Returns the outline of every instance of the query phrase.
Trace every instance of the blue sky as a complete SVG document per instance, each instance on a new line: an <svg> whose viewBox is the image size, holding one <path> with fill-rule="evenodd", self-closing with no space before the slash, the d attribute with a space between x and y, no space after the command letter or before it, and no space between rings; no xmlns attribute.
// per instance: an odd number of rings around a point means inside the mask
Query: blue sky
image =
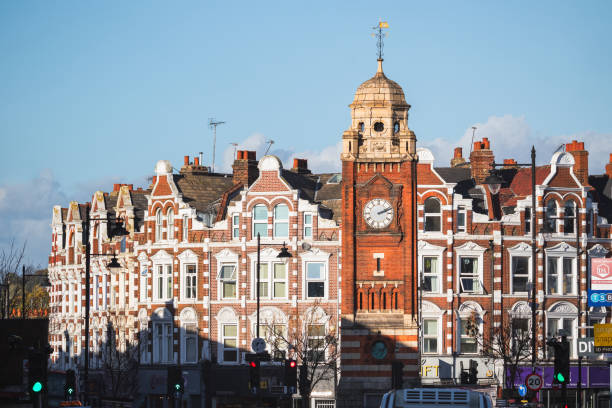
<svg viewBox="0 0 612 408"><path fill-rule="evenodd" d="M384 50L386 74L401 85L412 107L409 124L418 137L418 145L433 149L439 166L446 166L455 145L468 149L472 125L478 126L476 137L489 136L498 161L510 157L527 161L529 147L535 143L540 164L546 163L558 145L576 139L585 141L590 151L591 172L601 173L612 149L612 118L610 106L612 61L612 2L539 1L325 2L171 2L16 1L0 3L0 136L2 140L0 171L0 246L5 247L8 239L28 240L29 260L43 265L49 249L51 206L89 198L96 189L110 190L113 182L130 182L144 186L158 159L168 159L178 168L184 155L204 151L204 163L211 164L212 133L207 124L210 117L228 122L218 128L216 168L227 171L233 151L230 141L262 153L267 139L275 142L270 151L287 161L294 156L306 157L315 171L339 170L338 143L351 118L348 106L358 85L376 72L376 46L370 30L381 17L390 24Z"/></svg>

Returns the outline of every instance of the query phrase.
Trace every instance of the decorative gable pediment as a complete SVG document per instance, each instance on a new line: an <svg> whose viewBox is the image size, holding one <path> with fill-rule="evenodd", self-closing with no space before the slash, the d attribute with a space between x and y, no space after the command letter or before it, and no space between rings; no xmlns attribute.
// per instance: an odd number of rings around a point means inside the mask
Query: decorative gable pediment
<svg viewBox="0 0 612 408"><path fill-rule="evenodd" d="M572 315L576 315L577 311L577 308L573 305L567 302L559 302L555 304L548 310L548 313L553 314Z"/></svg>
<svg viewBox="0 0 612 408"><path fill-rule="evenodd" d="M155 262L170 261L172 261L172 256L165 251L164 250L160 250L154 255L150 258Z"/></svg>
<svg viewBox="0 0 612 408"><path fill-rule="evenodd" d="M562 242L552 247L550 247L545 249L546 253L569 253L571 252L573 256L574 255L576 254L576 248L571 246L565 242Z"/></svg>
<svg viewBox="0 0 612 408"><path fill-rule="evenodd" d="M528 303L524 301L520 301L515 303L511 309L510 314L514 316L531 316L532 311Z"/></svg>
<svg viewBox="0 0 612 408"><path fill-rule="evenodd" d="M429 314L433 315L440 316L443 314L442 310L436 305L430 302L423 301L422 306L422 313L425 314Z"/></svg>
<svg viewBox="0 0 612 408"><path fill-rule="evenodd" d="M593 258L598 258L605 257L608 253L609 251L600 244L595 244L592 248L588 250L589 256Z"/></svg>
<svg viewBox="0 0 612 408"><path fill-rule="evenodd" d="M419 251L423 251L440 252L445 250L446 248L444 247L435 245L430 243L426 241L419 241L418 244L418 249Z"/></svg>
<svg viewBox="0 0 612 408"><path fill-rule="evenodd" d="M260 257L263 259L276 258L280 251L273 248L268 247L260 251ZM253 252L255 253L249 253L248 257L253 260L257 258L257 252ZM281 261L281 259L278 260Z"/></svg>
<svg viewBox="0 0 612 408"><path fill-rule="evenodd" d="M214 255L216 259L221 260L228 260L237 261L238 259L238 254L234 252L227 248L224 248L224 249Z"/></svg>
<svg viewBox="0 0 612 408"><path fill-rule="evenodd" d="M477 252L483 252L487 249L473 242L467 242L462 245L455 248L456 251L461 251L468 252L466 251Z"/></svg>
<svg viewBox="0 0 612 408"><path fill-rule="evenodd" d="M196 253L189 249L186 250L182 252L177 256L179 260L184 262L189 261L197 261L198 257Z"/></svg>
<svg viewBox="0 0 612 408"><path fill-rule="evenodd" d="M521 242L516 245L507 249L510 252L530 252L532 249L532 247L528 244L524 242Z"/></svg>
<svg viewBox="0 0 612 408"><path fill-rule="evenodd" d="M324 261L328 259L331 255L331 253L322 250L318 248L311 248L310 250L300 253L300 257L305 260L320 260Z"/></svg>

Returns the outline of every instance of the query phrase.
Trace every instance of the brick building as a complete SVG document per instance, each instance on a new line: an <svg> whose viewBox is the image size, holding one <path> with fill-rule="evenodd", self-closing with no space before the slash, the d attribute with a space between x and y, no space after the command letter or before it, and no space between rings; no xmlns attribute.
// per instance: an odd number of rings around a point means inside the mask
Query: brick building
<svg viewBox="0 0 612 408"><path fill-rule="evenodd" d="M416 137L408 126L408 106L400 86L385 76L380 60L377 73L357 89L351 107L351 126L342 134L342 174L312 174L303 159L296 159L292 169L284 169L276 156L265 156L258 161L254 152L238 151L232 174L211 173L197 158L187 157L178 172L165 160L157 162L151 185L145 190L117 184L111 192L96 191L89 204L70 203L68 208L54 207L49 272L51 286L50 342L54 369L74 368L83 373L85 341L85 259L84 224L88 213L91 251L90 376L95 402L129 393L130 380L115 388L108 378L106 344L116 345L131 362L139 362L134 404L150 407L166 407L166 367L179 364L186 380L184 403L189 407L252 404L244 355L256 333L256 288L257 232L261 237L261 324L285 334L300 328L291 322L308 317L309 325L300 329L317 336L340 332L340 370L314 388L312 407L332 406L338 394L338 406L376 406L382 393L390 389L392 364L402 363L404 385L459 385L462 371L476 362L477 388L496 394L504 378L504 365L481 356L482 345L498 328L511 327L516 334L531 328L532 248L536 248L537 339L541 341L567 329L575 364L578 338L589 336L589 329L578 327L611 320L608 312L586 306L590 258L611 256L612 158L603 175L588 175L588 152L582 143L573 141L549 158L539 152L536 170L536 210L531 205L531 169L507 158L498 173L502 184L496 189L485 184L495 167L490 140L476 141L467 161L458 147L449 167L435 167L433 153L416 145ZM609 374L606 366L584 361L585 398L595 398L603 387L593 380ZM275 395L282 380L281 365L271 362L262 369L267 397ZM538 367L552 364L546 347L539 347ZM468 333L468 322L476 322L481 341ZM108 269L111 254L116 254L123 268ZM124 220L128 235L116 233L117 219ZM293 257L276 257L284 243ZM554 401L547 387L540 398Z"/></svg>

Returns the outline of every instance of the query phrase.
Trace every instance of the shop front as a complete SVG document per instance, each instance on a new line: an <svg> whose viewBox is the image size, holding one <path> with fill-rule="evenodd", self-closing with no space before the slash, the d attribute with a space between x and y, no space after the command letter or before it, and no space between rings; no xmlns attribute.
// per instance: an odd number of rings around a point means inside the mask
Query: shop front
<svg viewBox="0 0 612 408"><path fill-rule="evenodd" d="M591 366L584 365L581 370L582 399L584 408L594 408L609 407L610 371L609 366L605 365ZM545 407L550 408L561 406L564 402L559 391L559 385L553 384L554 366L540 366L536 368L535 372L541 376L543 380L543 386L538 396L539 400ZM577 396L579 372L578 366L570 366L570 378L568 384L567 398L569 406L577 406ZM533 372L530 366L528 367L520 367L516 376L514 383L516 387L525 383L525 378Z"/></svg>

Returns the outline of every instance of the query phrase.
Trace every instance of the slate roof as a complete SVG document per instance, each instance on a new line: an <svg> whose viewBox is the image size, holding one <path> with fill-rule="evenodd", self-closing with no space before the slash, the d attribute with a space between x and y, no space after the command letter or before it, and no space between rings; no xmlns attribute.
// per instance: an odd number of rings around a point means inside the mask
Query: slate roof
<svg viewBox="0 0 612 408"><path fill-rule="evenodd" d="M588 182L594 189L595 200L599 203L598 208L599 215L607 218L608 223L612 223L612 181L606 173L602 175L592 175L588 177Z"/></svg>
<svg viewBox="0 0 612 408"><path fill-rule="evenodd" d="M213 202L220 200L224 192L233 186L234 183L231 175L213 173L209 174L204 173L192 174L187 173L183 174L174 174L174 180L180 192L182 193L184 202L202 212L207 210Z"/></svg>
<svg viewBox="0 0 612 408"><path fill-rule="evenodd" d="M146 195L150 194L150 190L131 190L130 193L132 203L134 207L135 223L135 230L139 231L141 227L144 223L144 213L148 206L148 201Z"/></svg>

